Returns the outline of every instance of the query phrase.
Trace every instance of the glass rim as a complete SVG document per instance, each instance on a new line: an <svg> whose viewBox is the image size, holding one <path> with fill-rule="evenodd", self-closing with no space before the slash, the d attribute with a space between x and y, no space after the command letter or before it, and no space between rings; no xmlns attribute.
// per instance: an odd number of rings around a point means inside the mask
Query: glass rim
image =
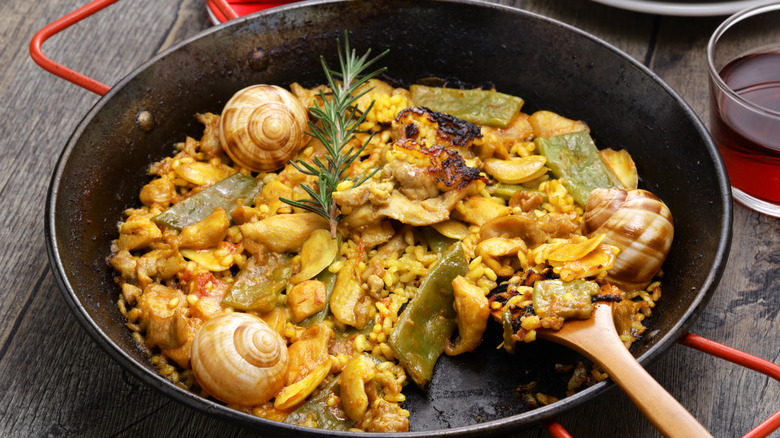
<svg viewBox="0 0 780 438"><path fill-rule="evenodd" d="M737 93L729 86L725 82L720 75L714 64L714 48L722 35L735 24L741 20L765 13L766 12L780 11L780 2L773 1L760 5L747 8L730 16L716 28L708 42L706 51L708 68L710 78L718 87L723 92L739 103L755 111L767 114L776 117L780 117L780 112L756 104L746 99Z"/></svg>

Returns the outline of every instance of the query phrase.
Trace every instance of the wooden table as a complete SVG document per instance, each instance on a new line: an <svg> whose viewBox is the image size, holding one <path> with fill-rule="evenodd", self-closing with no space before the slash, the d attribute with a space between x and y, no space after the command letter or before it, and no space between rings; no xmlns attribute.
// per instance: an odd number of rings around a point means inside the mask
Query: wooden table
<svg viewBox="0 0 780 438"><path fill-rule="evenodd" d="M250 432L191 410L154 391L122 369L91 340L65 305L48 264L43 235L44 201L51 172L58 155L81 118L99 97L54 77L37 67L28 56L28 45L36 30L82 5L86 0L31 1L5 0L0 5L0 189L0 277L5 282L0 290L0 436L255 436ZM709 306L693 327L692 332L780 364L780 221L735 206L733 246L726 271ZM611 8L586 0L500 0L505 4L541 13L588 31L616 46L655 71L690 104L705 122L708 118L705 44L721 18L683 18L647 15ZM110 85L161 50L210 26L203 0L138 0L121 2L50 40L44 48L54 59ZM741 436L780 408L780 384L762 375L675 344L647 369L717 437ZM658 436L655 430L617 389L596 400L565 413L558 419L574 437ZM519 437L548 436L539 428L515 435Z"/></svg>

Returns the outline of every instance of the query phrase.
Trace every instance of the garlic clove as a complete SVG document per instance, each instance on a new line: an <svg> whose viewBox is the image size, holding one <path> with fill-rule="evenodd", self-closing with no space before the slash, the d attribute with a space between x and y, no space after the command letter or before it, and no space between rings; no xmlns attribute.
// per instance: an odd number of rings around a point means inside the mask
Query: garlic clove
<svg viewBox="0 0 780 438"><path fill-rule="evenodd" d="M316 390L318 386L328 375L331 369L331 363L328 361L322 363L313 371L304 378L297 382L285 387L276 398L274 402L275 408L284 410L292 408L300 404L311 394Z"/></svg>
<svg viewBox="0 0 780 438"><path fill-rule="evenodd" d="M336 256L338 251L338 245L336 239L333 239L329 231L321 229L318 229L313 231L307 240L303 243L300 254L301 256L301 271L291 277L291 282L296 284L314 277L331 264Z"/></svg>
<svg viewBox="0 0 780 438"><path fill-rule="evenodd" d="M463 223L459 221L450 219L442 222L436 223L431 225L434 229L444 236L452 239L463 240L469 236L469 231L467 226Z"/></svg>
<svg viewBox="0 0 780 438"><path fill-rule="evenodd" d="M209 163L194 161L182 163L174 168L174 173L178 176L187 181L196 185L212 185L230 176L234 171L227 167L221 167L215 166Z"/></svg>
<svg viewBox="0 0 780 438"><path fill-rule="evenodd" d="M518 184L528 182L543 176L549 170L545 165L547 161L545 157L541 155L530 155L530 156L505 160L492 158L486 159L484 164L485 170L501 183L510 184Z"/></svg>
<svg viewBox="0 0 780 438"><path fill-rule="evenodd" d="M602 234L597 234L590 238L581 242L573 243L569 243L551 252L548 256L548 260L552 262L564 262L583 258L597 248L606 235Z"/></svg>

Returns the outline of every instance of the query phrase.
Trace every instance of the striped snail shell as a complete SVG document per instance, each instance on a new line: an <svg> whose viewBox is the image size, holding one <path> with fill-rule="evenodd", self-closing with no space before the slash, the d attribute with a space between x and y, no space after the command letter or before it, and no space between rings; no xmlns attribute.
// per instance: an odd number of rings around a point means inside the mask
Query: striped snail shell
<svg viewBox="0 0 780 438"><path fill-rule="evenodd" d="M220 315L206 322L196 334L192 348L192 367L196 380L203 389L211 395L224 402L242 405L255 405L267 402L283 389L289 364L286 342L263 320L251 314L231 312Z"/></svg>
<svg viewBox="0 0 780 438"><path fill-rule="evenodd" d="M307 110L293 94L281 87L261 84L247 87L234 94L224 107L220 120L220 141L223 149L236 164L256 172L265 172L279 169L292 159L309 138L306 133L308 118Z"/></svg>
<svg viewBox="0 0 780 438"><path fill-rule="evenodd" d="M582 222L582 233L588 237L603 233L607 235L602 243L613 245L620 249L614 267L609 272L606 280L628 291L638 290L647 286L662 265L670 249L673 237L673 220L669 208L656 196L650 192L641 189L627 190L615 188L606 189L600 188L592 191L589 196Z"/></svg>

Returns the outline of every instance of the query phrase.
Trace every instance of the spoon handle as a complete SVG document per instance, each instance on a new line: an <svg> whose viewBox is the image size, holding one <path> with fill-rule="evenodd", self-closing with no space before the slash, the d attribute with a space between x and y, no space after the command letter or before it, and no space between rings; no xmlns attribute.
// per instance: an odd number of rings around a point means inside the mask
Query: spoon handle
<svg viewBox="0 0 780 438"><path fill-rule="evenodd" d="M564 338L557 338L556 342L564 344L578 351L602 367L660 432L667 437L711 437L710 433L640 365L624 345L615 329L612 317L611 305L607 303L599 303L594 310L595 313L591 319L594 323L587 328L567 333Z"/></svg>

